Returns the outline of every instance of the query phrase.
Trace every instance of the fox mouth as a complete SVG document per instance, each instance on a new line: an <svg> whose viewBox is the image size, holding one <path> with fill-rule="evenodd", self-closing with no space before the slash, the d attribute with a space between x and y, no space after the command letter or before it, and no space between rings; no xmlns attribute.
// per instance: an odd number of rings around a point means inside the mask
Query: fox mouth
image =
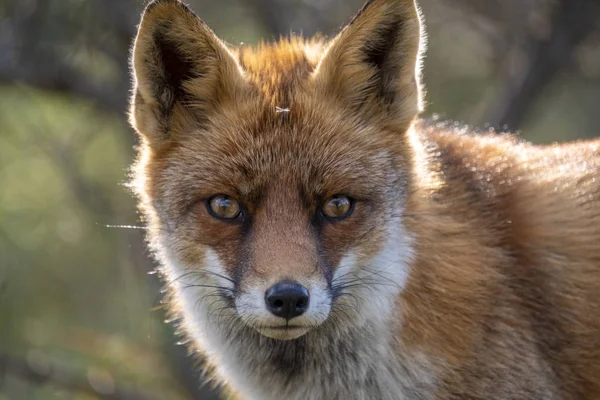
<svg viewBox="0 0 600 400"><path fill-rule="evenodd" d="M302 329L306 329L306 327L305 326L297 325L284 325L282 326L268 326L262 327L262 329L277 330L285 330Z"/></svg>
<svg viewBox="0 0 600 400"><path fill-rule="evenodd" d="M284 325L282 326L268 326L257 328L255 329L262 335L273 339L282 340L291 340L296 339L306 334L310 329L310 327L299 325Z"/></svg>
<svg viewBox="0 0 600 400"><path fill-rule="evenodd" d="M263 287L247 289L236 296L234 306L237 314L244 325L265 337L280 340L291 340L296 339L317 328L327 320L331 309L331 297L325 284L309 284L307 289L296 282L284 280L265 290Z"/></svg>

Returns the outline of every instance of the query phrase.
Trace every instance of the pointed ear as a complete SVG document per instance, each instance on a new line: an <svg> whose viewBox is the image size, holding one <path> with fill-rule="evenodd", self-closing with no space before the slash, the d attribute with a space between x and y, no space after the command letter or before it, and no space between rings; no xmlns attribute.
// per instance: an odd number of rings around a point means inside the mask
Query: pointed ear
<svg viewBox="0 0 600 400"><path fill-rule="evenodd" d="M148 5L143 14L133 49L132 67L134 75L134 89L130 117L133 126L152 144L166 139L175 132L201 127L210 112L218 105L234 98L245 86L243 75L237 62L227 48L201 20L186 6L177 0L155 0Z"/></svg>
<svg viewBox="0 0 600 400"><path fill-rule="evenodd" d="M314 76L318 89L323 91L323 95L342 102L344 107L367 118L377 117L384 113L391 116L401 123L409 123L422 108L420 80L420 54L424 46L424 36L421 32L421 23L419 13L415 0L369 0L349 24L331 42L317 68Z"/></svg>

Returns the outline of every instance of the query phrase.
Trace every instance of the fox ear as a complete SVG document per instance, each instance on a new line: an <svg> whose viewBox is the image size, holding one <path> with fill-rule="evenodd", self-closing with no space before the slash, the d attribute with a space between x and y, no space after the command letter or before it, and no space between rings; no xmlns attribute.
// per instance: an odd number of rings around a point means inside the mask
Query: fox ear
<svg viewBox="0 0 600 400"><path fill-rule="evenodd" d="M324 95L342 102L345 107L368 118L379 115L383 112L390 113L399 123L409 123L422 108L420 80L420 54L424 46L424 37L421 33L421 25L418 8L414 0L369 0L354 18L330 43L315 72L314 78L319 89L324 91Z"/></svg>
<svg viewBox="0 0 600 400"><path fill-rule="evenodd" d="M138 31L133 51L132 65L135 85L131 105L130 119L134 128L151 142L158 142L167 138L176 132L201 127L207 116L215 106L233 98L244 86L243 74L236 61L227 48L201 20L186 6L178 0L155 0L145 9Z"/></svg>

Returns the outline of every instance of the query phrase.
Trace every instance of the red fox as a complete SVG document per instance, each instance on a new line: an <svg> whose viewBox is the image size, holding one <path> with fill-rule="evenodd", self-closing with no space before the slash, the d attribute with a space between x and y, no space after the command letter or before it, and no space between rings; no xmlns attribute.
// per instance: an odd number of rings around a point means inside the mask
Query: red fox
<svg viewBox="0 0 600 400"><path fill-rule="evenodd" d="M537 147L506 134L476 134L423 122L418 116L424 105L420 69L425 37L416 0L371 0L333 40L290 38L252 48L226 46L189 8L177 0L156 0L146 7L135 42L132 63L134 82L130 119L141 140L133 181L149 231L148 239L168 288L168 305L212 377L229 392L244 399L600 399L600 140Z"/></svg>

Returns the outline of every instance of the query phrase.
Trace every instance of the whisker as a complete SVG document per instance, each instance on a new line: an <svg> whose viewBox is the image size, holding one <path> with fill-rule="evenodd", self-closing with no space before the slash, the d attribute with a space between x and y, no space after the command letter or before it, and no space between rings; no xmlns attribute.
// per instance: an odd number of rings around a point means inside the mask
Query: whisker
<svg viewBox="0 0 600 400"><path fill-rule="evenodd" d="M197 267L188 267L183 269L189 271L185 274L207 274L215 276L223 279L234 284L235 286L235 281L232 279L226 276L207 269L207 268L211 268L211 266L205 266L201 268Z"/></svg>
<svg viewBox="0 0 600 400"><path fill-rule="evenodd" d="M210 288L222 290L228 292L234 293L234 290L230 288L225 287L216 285L196 284L185 284L187 285L183 287L183 289L194 288Z"/></svg>
<svg viewBox="0 0 600 400"><path fill-rule="evenodd" d="M103 224L96 222L95 224L99 226L101 226L105 228L122 229L129 229L146 230L149 228L144 226L126 225L117 225L107 224Z"/></svg>
<svg viewBox="0 0 600 400"><path fill-rule="evenodd" d="M221 274L216 273L212 271L206 270L202 270L201 272L210 274L218 277L228 281L234 284L235 286L236 282L232 279L227 277Z"/></svg>

